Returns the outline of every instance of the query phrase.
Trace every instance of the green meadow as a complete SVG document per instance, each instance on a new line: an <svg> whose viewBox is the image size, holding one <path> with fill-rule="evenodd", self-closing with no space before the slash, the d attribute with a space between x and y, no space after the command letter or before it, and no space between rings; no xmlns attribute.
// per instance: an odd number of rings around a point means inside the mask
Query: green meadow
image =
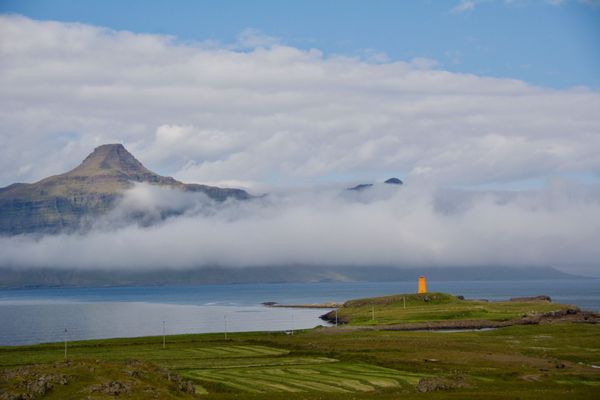
<svg viewBox="0 0 600 400"><path fill-rule="evenodd" d="M361 326L372 325L390 325L394 324L468 320L479 321L505 321L557 311L573 309L573 306L552 303L545 301L512 301L492 302L480 300L462 300L454 296L443 293L429 293L425 294L405 294L372 298L352 300L345 303L338 311L338 318L349 325Z"/></svg>
<svg viewBox="0 0 600 400"><path fill-rule="evenodd" d="M24 399L20 395L34 395L28 398L60 399L98 399L111 398L134 399L155 398L256 399L263 398L286 399L386 399L409 398L454 399L591 399L600 396L600 347L600 324L561 322L513 326L486 331L447 332L359 329L357 319L352 321L352 327L332 327L298 331L293 334L258 332L249 333L209 334L167 336L166 348L162 348L162 337L151 337L85 341L69 343L68 362L64 362L64 345L60 343L0 348L0 399ZM519 305L503 309L502 305L489 303L490 311L498 307L498 316L520 315L524 310ZM436 307L452 305L440 298L439 302L423 306L437 309L429 315L448 317L447 312ZM530 311L539 312L547 307L563 307L544 302L529 302ZM362 316L362 307L375 307L361 300L347 305L347 311L356 306L357 316ZM391 324L404 317L385 314ZM407 320L422 320L417 312ZM383 307L384 300L379 298L372 301ZM41 380L50 383L38 391Z"/></svg>

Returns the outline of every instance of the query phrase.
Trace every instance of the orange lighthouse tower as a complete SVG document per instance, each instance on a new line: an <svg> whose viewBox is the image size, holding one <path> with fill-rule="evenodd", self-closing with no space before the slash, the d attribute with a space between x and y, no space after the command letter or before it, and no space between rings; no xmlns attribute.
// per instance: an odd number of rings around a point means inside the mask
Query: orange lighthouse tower
<svg viewBox="0 0 600 400"><path fill-rule="evenodd" d="M426 293L426 280L424 276L419 276L418 283L418 292L419 294L424 293Z"/></svg>

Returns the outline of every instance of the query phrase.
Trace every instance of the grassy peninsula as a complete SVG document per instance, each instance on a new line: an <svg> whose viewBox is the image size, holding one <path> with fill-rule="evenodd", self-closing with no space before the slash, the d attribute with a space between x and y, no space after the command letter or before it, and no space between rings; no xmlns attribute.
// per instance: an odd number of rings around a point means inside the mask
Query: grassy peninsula
<svg viewBox="0 0 600 400"><path fill-rule="evenodd" d="M96 340L69 343L68 362L64 362L64 343L0 348L0 399L82 399L101 399L118 397L122 399L173 398L238 399L392 399L403 398L462 399L593 399L600 389L600 328L596 315L581 313L575 308L539 300L525 300L502 302L466 301L442 293L430 293L427 301L417 295L403 295L348 301L338 311L338 317L344 318L345 325L286 333L269 333L261 332L228 334L206 334L167 336L165 349L161 337ZM487 331L444 332L420 330L394 330L389 328L406 324L457 321L513 321L537 316L546 317Z"/></svg>
<svg viewBox="0 0 600 400"><path fill-rule="evenodd" d="M568 315L582 315L576 306L552 303L549 298L543 296L528 298L516 298L506 301L491 302L486 300L469 300L443 293L426 293L424 294L404 294L371 298L352 300L345 302L340 308L325 315L324 319L334 323L337 315L338 322L350 326L359 326L363 327L374 326L387 329L404 329L408 330L423 329L463 328L484 328L499 327L518 324L527 324L538 323L542 319L550 319L563 318Z"/></svg>

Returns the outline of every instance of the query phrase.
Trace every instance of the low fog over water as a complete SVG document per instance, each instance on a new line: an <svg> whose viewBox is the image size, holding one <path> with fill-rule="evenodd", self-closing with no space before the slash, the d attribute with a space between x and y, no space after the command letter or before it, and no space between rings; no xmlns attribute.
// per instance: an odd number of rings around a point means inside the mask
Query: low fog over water
<svg viewBox="0 0 600 400"><path fill-rule="evenodd" d="M406 267L425 266L553 266L567 272L594 275L600 255L600 188L596 185L586 185L565 181L552 181L542 188L523 191L469 191L428 187L408 184L402 186L379 184L362 191L349 191L342 187L276 192L248 201L213 202L201 194L193 194L141 184L128 191L116 209L83 232L52 236L20 236L0 239L0 247L4 265L15 267L122 268L140 269L215 266L235 267L292 265L359 266L369 265ZM165 218L165 209L173 216Z"/></svg>

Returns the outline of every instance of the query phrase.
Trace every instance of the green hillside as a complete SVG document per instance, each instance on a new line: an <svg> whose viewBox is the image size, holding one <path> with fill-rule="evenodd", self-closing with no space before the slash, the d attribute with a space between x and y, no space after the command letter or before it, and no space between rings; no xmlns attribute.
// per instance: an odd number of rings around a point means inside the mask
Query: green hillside
<svg viewBox="0 0 600 400"><path fill-rule="evenodd" d="M412 398L537 399L587 399L592 398L600 387L600 370L591 367L600 364L600 325L560 323L551 325L519 326L484 332L447 333L429 332L355 331L332 328L296 332L293 336L282 333L246 333L230 334L227 340L218 334L169 336L164 350L161 337L71 342L68 363L63 362L63 347L62 343L20 347L0 348L0 397L30 394L39 386L36 382L47 382L43 395L30 397L49 399L114 399L113 388L121 399L162 398L192 398L189 387L194 387L198 399L253 399L257 398L292 399L394 399L405 396Z"/></svg>
<svg viewBox="0 0 600 400"><path fill-rule="evenodd" d="M338 311L338 321L352 326L387 325L413 323L431 323L449 321L506 321L524 318L533 318L547 313L571 310L577 310L572 306L552 303L544 300L494 302L471 300L462 300L457 297L443 293L428 293L424 294L405 294L347 301ZM335 311L327 315L331 321L335 321Z"/></svg>

